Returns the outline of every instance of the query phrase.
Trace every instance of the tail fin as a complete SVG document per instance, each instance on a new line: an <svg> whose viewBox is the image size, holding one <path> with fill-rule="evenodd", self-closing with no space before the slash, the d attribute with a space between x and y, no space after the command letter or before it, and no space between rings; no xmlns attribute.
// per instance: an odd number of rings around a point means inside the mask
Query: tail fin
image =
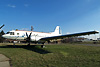
<svg viewBox="0 0 100 67"><path fill-rule="evenodd" d="M61 34L60 27L61 26L57 26L54 32L53 33L57 35Z"/></svg>

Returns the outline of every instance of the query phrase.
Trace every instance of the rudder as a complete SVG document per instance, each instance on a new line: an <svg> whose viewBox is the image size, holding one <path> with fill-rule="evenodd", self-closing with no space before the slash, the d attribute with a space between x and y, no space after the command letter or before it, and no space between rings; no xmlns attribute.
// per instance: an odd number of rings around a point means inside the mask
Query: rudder
<svg viewBox="0 0 100 67"><path fill-rule="evenodd" d="M60 26L57 26L54 32L54 34L58 34L56 35L61 34L60 30Z"/></svg>

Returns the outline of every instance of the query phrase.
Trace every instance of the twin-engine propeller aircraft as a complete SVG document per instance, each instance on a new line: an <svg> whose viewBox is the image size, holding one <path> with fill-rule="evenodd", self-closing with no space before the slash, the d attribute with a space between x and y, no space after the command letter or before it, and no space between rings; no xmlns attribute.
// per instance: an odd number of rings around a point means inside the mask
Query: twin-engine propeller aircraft
<svg viewBox="0 0 100 67"><path fill-rule="evenodd" d="M4 38L16 40L26 40L29 44L27 45L30 45L30 42L33 41L44 44L47 40L49 43L50 40L57 39L61 39L67 37L71 37L78 36L87 35L99 33L98 31L94 31L84 32L79 33L69 34L62 35L60 32L60 28L61 27L57 26L54 32L48 33L40 32L28 31L14 30L10 31L3 35ZM43 45L42 44L42 46L43 46Z"/></svg>

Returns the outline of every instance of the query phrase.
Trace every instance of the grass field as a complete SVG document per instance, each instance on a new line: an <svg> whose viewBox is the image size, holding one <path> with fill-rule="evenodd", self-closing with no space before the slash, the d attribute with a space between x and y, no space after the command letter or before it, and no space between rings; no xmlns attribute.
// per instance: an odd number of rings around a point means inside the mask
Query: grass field
<svg viewBox="0 0 100 67"><path fill-rule="evenodd" d="M30 46L30 47L23 45L19 45L15 47L17 48L13 48L13 46L6 44L0 44L0 53L5 55L11 59L10 63L12 67L100 67L100 47L94 46L79 45L75 44L62 44L56 45L58 44L54 45L46 45L46 47L44 48L40 48L40 46Z"/></svg>

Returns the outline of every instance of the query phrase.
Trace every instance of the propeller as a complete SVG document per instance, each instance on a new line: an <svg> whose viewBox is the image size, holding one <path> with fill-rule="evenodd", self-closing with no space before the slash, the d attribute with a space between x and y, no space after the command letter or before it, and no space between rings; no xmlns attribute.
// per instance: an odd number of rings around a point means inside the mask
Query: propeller
<svg viewBox="0 0 100 67"><path fill-rule="evenodd" d="M27 36L26 41L26 43L27 41L29 46L31 41L31 36L32 32L28 35L26 31L26 36Z"/></svg>
<svg viewBox="0 0 100 67"><path fill-rule="evenodd" d="M6 25L3 24L0 28L0 29L4 26Z"/></svg>

